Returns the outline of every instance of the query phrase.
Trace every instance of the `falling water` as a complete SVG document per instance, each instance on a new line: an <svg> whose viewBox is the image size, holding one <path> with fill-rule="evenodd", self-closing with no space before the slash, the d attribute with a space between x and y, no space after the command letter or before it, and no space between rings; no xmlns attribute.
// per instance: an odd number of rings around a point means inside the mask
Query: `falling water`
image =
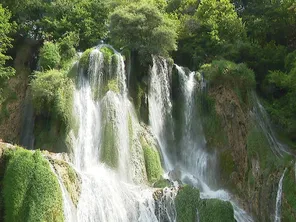
<svg viewBox="0 0 296 222"><path fill-rule="evenodd" d="M151 69L151 73L148 98L149 104L149 119L151 127L153 132L156 136L161 149L162 149L162 156L164 160L163 162L165 170L172 170L173 166L170 159L168 155L168 142L166 134L169 132L168 126L169 122L172 118L172 105L170 97L170 82L169 77L170 73L167 61L164 59L153 56L153 65Z"/></svg>
<svg viewBox="0 0 296 222"><path fill-rule="evenodd" d="M282 186L285 173L287 169L285 169L279 181L277 195L276 200L275 217L274 221L276 222L280 222L281 220L281 210L282 194Z"/></svg>
<svg viewBox="0 0 296 222"><path fill-rule="evenodd" d="M265 109L260 102L255 92L253 92L252 95L253 100L254 104L253 110L251 114L253 115L263 132L265 134L273 153L278 157L283 157L285 153L286 154L291 154L286 146L279 141L278 140L272 126L271 127L271 122L268 117L268 115Z"/></svg>
<svg viewBox="0 0 296 222"><path fill-rule="evenodd" d="M71 199L69 194L64 185L60 175L59 174L55 169L53 165L52 165L49 160L48 162L52 171L55 175L57 178L61 189L63 201L64 214L65 220L67 222L76 222L76 210L74 205Z"/></svg>
<svg viewBox="0 0 296 222"><path fill-rule="evenodd" d="M215 154L209 154L206 150L206 143L201 124L199 115L195 107L196 107L194 95L199 83L194 79L195 72L190 72L188 76L186 74L184 68L180 67L176 65L183 95L184 110L183 133L179 149L183 152L176 163L181 161L181 181L192 185L199 188L201 191L201 198L217 198L225 201L229 201L232 203L234 210L234 216L237 221L245 222L246 221L253 221L252 218L233 201L230 194L223 190L213 190L209 187L208 182L212 182L215 174L215 165L216 159ZM167 119L167 118L171 113L172 106L170 101L169 80L168 76L169 72L166 63L163 59L154 57L150 83L149 100L149 113L150 123L160 145L162 154L165 162L166 170L172 170L173 168L172 161L167 153L166 140L164 131L169 129L165 128ZM202 84L200 88L204 88Z"/></svg>
<svg viewBox="0 0 296 222"><path fill-rule="evenodd" d="M74 165L82 179L81 195L78 203L76 215L76 220L80 222L123 222L132 221L147 222L154 222L158 221L155 211L155 202L152 195L154 190L145 186L139 186L134 184L136 172L131 155L143 155L137 149L133 154L133 150L140 146L129 144L129 123L129 118L133 122L137 122L132 105L127 97L126 76L123 57L119 53L114 50L115 64L112 61L108 68L103 54L100 51L101 45L91 52L90 57L90 63L87 71L82 69L79 70L78 83L74 95L74 112L76 116L78 127L77 132L72 131L73 149L72 157ZM103 158L104 146L106 138L108 144L112 144L112 153L107 155L110 158L114 158L114 164L110 168L110 163ZM118 90L103 92L110 80L115 81L118 86ZM135 139L137 131L132 139L134 143L141 144ZM106 137L110 130L112 131L112 138ZM138 171L144 171L138 165ZM136 127L132 129L136 131Z"/></svg>
<svg viewBox="0 0 296 222"><path fill-rule="evenodd" d="M214 178L213 172L215 172L215 164L216 160L215 155L211 155L206 152L206 142L203 131L202 126L199 115L196 109L196 100L195 95L196 91L199 87L199 83L195 79L195 72L189 72L187 77L185 68L175 65L179 76L182 94L183 94L183 109L184 111L182 131L183 131L180 147L182 147L181 158L182 166L183 170L189 172L200 180L208 182Z"/></svg>

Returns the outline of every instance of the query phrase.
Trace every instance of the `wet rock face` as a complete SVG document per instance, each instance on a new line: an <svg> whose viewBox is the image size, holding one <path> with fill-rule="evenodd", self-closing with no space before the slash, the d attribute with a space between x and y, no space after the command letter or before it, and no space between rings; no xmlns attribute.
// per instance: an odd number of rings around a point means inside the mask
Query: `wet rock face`
<svg viewBox="0 0 296 222"><path fill-rule="evenodd" d="M223 86L221 86L210 89L209 95L215 99L215 107L217 114L221 117L224 130L227 134L229 145L229 149L231 149L231 154L236 165L237 169L237 176L233 175L235 179L235 184L240 184L244 181L248 167L248 162L246 145L247 135L247 121L248 121L246 113L249 113L243 110L240 104L239 99L233 90L228 89Z"/></svg>

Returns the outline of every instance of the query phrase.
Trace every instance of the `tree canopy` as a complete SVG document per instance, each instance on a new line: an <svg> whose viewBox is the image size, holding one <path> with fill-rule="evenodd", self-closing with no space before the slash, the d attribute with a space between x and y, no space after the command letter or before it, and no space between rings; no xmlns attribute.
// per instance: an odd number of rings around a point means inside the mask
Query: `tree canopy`
<svg viewBox="0 0 296 222"><path fill-rule="evenodd" d="M169 52L177 49L177 22L167 14L162 14L160 10L154 5L149 4L145 2L135 3L127 5L119 6L110 16L110 36L115 45L119 47L126 47L131 50L136 50L143 54L151 54L168 55Z"/></svg>

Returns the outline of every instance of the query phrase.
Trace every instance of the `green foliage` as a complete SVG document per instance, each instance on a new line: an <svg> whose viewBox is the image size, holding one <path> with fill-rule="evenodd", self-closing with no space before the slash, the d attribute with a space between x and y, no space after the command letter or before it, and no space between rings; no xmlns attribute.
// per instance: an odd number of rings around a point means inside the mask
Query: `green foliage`
<svg viewBox="0 0 296 222"><path fill-rule="evenodd" d="M292 67L289 73L285 73L280 71L271 71L267 77L268 83L276 87L276 89L273 93L273 102L269 107L269 111L275 123L282 126L294 141L296 140L296 135L295 137L296 129L296 57L294 61L290 58L291 56L290 54L287 59L287 65Z"/></svg>
<svg viewBox="0 0 296 222"><path fill-rule="evenodd" d="M11 14L7 9L3 8L1 4L0 5L0 105L1 103L3 98L2 97L2 87L4 86L5 82L7 79L15 74L15 70L11 67L8 67L5 65L7 61L8 60L12 58L7 55L6 54L7 50L12 47L11 43L12 41L12 37L11 39L9 35L13 32L15 27L15 23L11 22L10 23Z"/></svg>
<svg viewBox="0 0 296 222"><path fill-rule="evenodd" d="M61 55L62 59L67 61L68 60L74 57L76 53L75 47L77 47L79 42L79 36L77 33L73 32L68 32L70 33L67 33L60 38L58 42L59 54Z"/></svg>
<svg viewBox="0 0 296 222"><path fill-rule="evenodd" d="M59 53L59 49L58 45L52 42L45 42L43 46L40 51L39 58L39 63L41 68L46 71L47 70L57 68L61 60L61 57Z"/></svg>
<svg viewBox="0 0 296 222"><path fill-rule="evenodd" d="M175 60L179 63L196 70L202 63L210 62L224 53L223 48L225 44L234 44L239 41L242 41L246 39L246 33L241 18L239 18L233 4L228 0L223 0L219 1L215 0L203 0L199 5L194 13L186 14L180 17L181 24L179 42L178 46L179 50Z"/></svg>
<svg viewBox="0 0 296 222"><path fill-rule="evenodd" d="M116 8L110 17L110 34L112 41L118 47L126 47L132 50L140 51L140 54L147 56L151 54L166 55L171 51L176 50L176 41L177 35L176 31L177 23L166 14L162 14L158 8L152 4L148 4L143 1L138 3L133 3Z"/></svg>
<svg viewBox="0 0 296 222"><path fill-rule="evenodd" d="M70 127L73 120L72 117L72 112L73 94L74 86L72 80L67 77L64 73L57 70L51 70L44 72L35 72L34 78L31 82L31 88L32 92L33 104L37 114L41 114L45 116L49 115L56 119L61 120L66 126Z"/></svg>
<svg viewBox="0 0 296 222"><path fill-rule="evenodd" d="M231 222L235 222L234 215L234 211L232 206L230 202L217 199L208 199L204 200L201 200L199 204L198 210L199 220L201 222L209 222L207 221L216 222L226 222L224 221Z"/></svg>
<svg viewBox="0 0 296 222"><path fill-rule="evenodd" d="M5 217L5 221L52 221L64 221L62 199L62 195L57 178L50 168L48 161L47 162L39 151L32 152L19 148L15 151L8 151L9 160L5 174L4 181L4 189Z"/></svg>
<svg viewBox="0 0 296 222"><path fill-rule="evenodd" d="M200 200L200 194L199 190L190 186L185 186L179 191L177 196L175 200L176 211L177 213L177 221L180 222L193 222L197 221L197 210Z"/></svg>
<svg viewBox="0 0 296 222"><path fill-rule="evenodd" d="M155 147L151 146L146 142L144 138L141 138L141 142L144 153L145 163L146 170L148 178L148 181L152 183L158 180L162 174L162 170L160 158L159 154Z"/></svg>
<svg viewBox="0 0 296 222"><path fill-rule="evenodd" d="M210 84L217 85L228 85L233 88L237 88L241 90L239 91L245 92L254 88L255 84L255 79L253 71L247 68L248 67L244 64L236 64L230 61L224 60L216 60L209 64L203 65L202 70L204 72L205 76L210 82Z"/></svg>
<svg viewBox="0 0 296 222"><path fill-rule="evenodd" d="M25 0L20 3L18 0L2 0L3 4L9 8L12 12L14 20L18 23L18 32L24 36L38 40L42 39L53 40L58 40L66 33L74 32L79 38L79 48L84 49L91 47L99 42L99 40L105 38L107 33L107 28L106 23L108 18L109 10L104 0L55 0L51 1L35 0Z"/></svg>

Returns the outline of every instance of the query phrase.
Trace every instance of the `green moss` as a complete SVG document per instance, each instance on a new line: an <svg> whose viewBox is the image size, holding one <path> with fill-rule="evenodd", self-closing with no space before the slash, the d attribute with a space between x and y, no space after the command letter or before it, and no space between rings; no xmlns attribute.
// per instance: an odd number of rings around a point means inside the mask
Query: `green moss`
<svg viewBox="0 0 296 222"><path fill-rule="evenodd" d="M87 69L89 64L90 58L90 53L92 52L93 48L89 48L91 49L87 49L86 52L85 50L81 56L80 61L79 59L79 63L83 68Z"/></svg>
<svg viewBox="0 0 296 222"><path fill-rule="evenodd" d="M109 91L110 90L116 93L120 93L119 86L118 88L118 83L116 79L112 79L110 80L109 80L106 86L106 88L105 92Z"/></svg>
<svg viewBox="0 0 296 222"><path fill-rule="evenodd" d="M220 153L220 168L222 175L222 177L228 180L230 179L230 175L235 171L235 163L232 156L231 152L232 151L228 149Z"/></svg>
<svg viewBox="0 0 296 222"><path fill-rule="evenodd" d="M254 127L249 130L247 137L247 147L248 155L250 158L255 157L259 157L260 166L263 170L267 168L272 168L276 162L276 159L274 155L271 150L269 143L266 137L262 131L259 127L253 126Z"/></svg>
<svg viewBox="0 0 296 222"><path fill-rule="evenodd" d="M62 194L56 177L50 167L48 161L45 160L39 151L33 152L28 151L21 148L16 149L18 150L8 152L9 161L7 167L4 178L4 187L5 221L34 221L38 222L49 221L64 221L62 199Z"/></svg>
<svg viewBox="0 0 296 222"><path fill-rule="evenodd" d="M133 134L134 136L133 128L133 124L131 115L129 112L128 117L128 124L129 140L129 144L130 150L132 150L133 144Z"/></svg>
<svg viewBox="0 0 296 222"><path fill-rule="evenodd" d="M294 168L294 164L290 164L290 165L287 169L283 182L283 192L282 211L282 221L296 221L296 198L295 200L296 192L296 181Z"/></svg>
<svg viewBox="0 0 296 222"><path fill-rule="evenodd" d="M148 178L148 181L152 183L159 179L162 174L162 170L160 158L159 154L155 147L149 146L149 145L145 140L144 138L141 138L141 142L144 153L145 163L146 170Z"/></svg>
<svg viewBox="0 0 296 222"><path fill-rule="evenodd" d="M102 47L101 49L100 47L100 51L103 53L104 59L104 61L108 64L112 63L111 62L111 59L114 53L114 51L110 48L106 47Z"/></svg>
<svg viewBox="0 0 296 222"><path fill-rule="evenodd" d="M175 200L175 203L177 215L177 221L180 222L193 222L197 221L197 209L199 204L200 198L200 194L199 190L190 186L184 186L186 187L181 188Z"/></svg>
<svg viewBox="0 0 296 222"><path fill-rule="evenodd" d="M202 119L203 128L207 142L209 148L216 148L227 147L228 142L228 138L226 133L223 128L222 123L221 117L218 116L216 112L215 105L215 100L209 96L205 94L200 94L197 99L198 109L200 110ZM200 101L202 101L202 104L200 104Z"/></svg>
<svg viewBox="0 0 296 222"><path fill-rule="evenodd" d="M116 140L116 132L113 125L112 121L108 120L106 120L103 130L103 135L102 140L100 157L101 161L107 164L111 167L113 168L117 168L118 164L118 157L119 155Z"/></svg>
<svg viewBox="0 0 296 222"><path fill-rule="evenodd" d="M170 181L169 181L166 179L160 178L162 179L157 180L153 185L153 187L158 188L162 188L169 187L171 186Z"/></svg>
<svg viewBox="0 0 296 222"><path fill-rule="evenodd" d="M200 195L199 190L193 187L189 186L184 186L179 192L175 200L176 209L177 215L177 222L193 222L197 221L204 222L222 222L226 221L229 222L234 221L234 211L231 203L216 199L200 199ZM197 217L198 214L198 219Z"/></svg>
<svg viewBox="0 0 296 222"><path fill-rule="evenodd" d="M202 222L210 222L208 221L215 222L226 222L224 221L231 222L235 222L234 215L234 211L232 206L230 202L217 199L206 199L204 200L200 200L198 208L199 221Z"/></svg>

